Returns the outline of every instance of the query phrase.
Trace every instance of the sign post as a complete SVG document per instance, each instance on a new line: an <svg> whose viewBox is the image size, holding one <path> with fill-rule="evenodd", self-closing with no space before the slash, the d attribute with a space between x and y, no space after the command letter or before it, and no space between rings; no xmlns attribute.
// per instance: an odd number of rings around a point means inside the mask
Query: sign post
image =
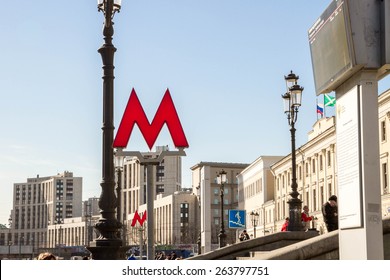
<svg viewBox="0 0 390 280"><path fill-rule="evenodd" d="M381 206L379 152L378 103L378 79L388 74L390 56L388 51L383 51L383 46L388 50L390 34L387 24L389 20L390 12L389 1L363 0L333 0L328 7L309 30L309 38L316 89L317 95L336 91L336 132L337 164L339 236L339 245L340 259L373 259L378 260L384 258Z"/></svg>
<svg viewBox="0 0 390 280"><path fill-rule="evenodd" d="M246 211L244 210L230 210L228 211L229 215L229 228L236 229L245 229L246 227Z"/></svg>
<svg viewBox="0 0 390 280"><path fill-rule="evenodd" d="M131 94L113 144L116 149L116 156L131 157L136 157L141 165L145 166L147 177L146 183L147 209L147 260L154 260L154 246L155 242L154 229L154 211L155 189L153 185L154 181L154 166L160 164L165 156L185 156L184 148L189 146L183 130L177 113L168 89L167 89L153 120L151 124L149 122L134 89L133 88ZM154 153L142 153L138 151L122 151L127 145L135 124L137 124L150 149L152 148L164 124L166 124L176 147L179 151L162 151L158 154Z"/></svg>

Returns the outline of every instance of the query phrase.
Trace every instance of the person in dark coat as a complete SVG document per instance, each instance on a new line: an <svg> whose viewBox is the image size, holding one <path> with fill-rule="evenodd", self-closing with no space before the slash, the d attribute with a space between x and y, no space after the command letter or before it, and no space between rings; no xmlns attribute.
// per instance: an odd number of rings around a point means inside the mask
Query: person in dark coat
<svg viewBox="0 0 390 280"><path fill-rule="evenodd" d="M249 240L250 238L246 230L242 230L244 231L240 234L239 239L241 241Z"/></svg>
<svg viewBox="0 0 390 280"><path fill-rule="evenodd" d="M330 232L338 229L338 213L337 200L337 196L333 195L327 200L329 201L325 203L322 208L322 212L327 229L328 232Z"/></svg>

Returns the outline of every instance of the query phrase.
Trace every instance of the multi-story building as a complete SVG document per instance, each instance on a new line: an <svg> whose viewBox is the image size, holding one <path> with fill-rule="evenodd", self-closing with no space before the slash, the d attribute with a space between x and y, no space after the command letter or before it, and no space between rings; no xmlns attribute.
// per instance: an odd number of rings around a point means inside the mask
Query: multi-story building
<svg viewBox="0 0 390 280"><path fill-rule="evenodd" d="M274 203L265 203L274 199L274 178L270 166L284 157L281 156L261 156L245 169L237 176L238 180L238 196L239 194L238 209L246 209L247 233L255 237L257 229L257 234L265 234L265 233L273 230L273 226L267 227L268 224L273 222L274 214ZM254 215L258 216L255 219Z"/></svg>
<svg viewBox="0 0 390 280"><path fill-rule="evenodd" d="M248 166L248 164L238 163L200 162L192 167L192 184L194 194L198 197L200 210L199 214L201 242L201 249L202 253L213 250L218 247L218 237L221 227L221 214L224 222L226 237L226 243L231 244L235 243L237 239L237 230L227 228L228 222L228 210L237 209L238 205L238 182L237 175ZM224 207L223 213L220 212L221 206L220 190L221 186L217 180L217 176L223 169L226 173L227 181L224 185L223 193L224 195L223 207Z"/></svg>
<svg viewBox="0 0 390 280"><path fill-rule="evenodd" d="M96 233L93 228L95 223L97 222L100 217L100 212L98 204L99 199L96 197L94 197L82 202L82 215L69 218L69 217L49 225L47 229L47 247L57 249L66 246L88 246L90 241L96 238Z"/></svg>
<svg viewBox="0 0 390 280"><path fill-rule="evenodd" d="M308 133L308 141L296 150L296 163L298 191L300 195L299 197L302 201L302 206L306 205L310 208L310 213L318 218L317 223L318 228L321 232L325 230L321 210L322 206L332 194L338 195L337 186L336 136L335 117L321 118L313 125L313 130ZM285 157L271 166L275 179L274 192L275 215L274 219L276 227L275 230L278 230L285 218L289 216L289 211L287 202L290 198L292 173L291 162L291 154Z"/></svg>
<svg viewBox="0 0 390 280"><path fill-rule="evenodd" d="M12 234L10 242L15 245L31 245L35 248L47 247L47 231L48 225L53 225L56 223L61 223L67 218L78 217L82 215L81 203L82 199L82 177L74 177L72 172L65 171L64 173L58 174L53 176L43 177L28 178L26 182L14 184L13 207L11 214L12 225L11 230Z"/></svg>
<svg viewBox="0 0 390 280"><path fill-rule="evenodd" d="M337 176L336 131L335 117L320 118L313 126L313 128L308 134L308 141L296 150L296 163L298 191L300 195L299 197L302 201L302 206L307 205L312 213L316 218L314 226L322 233L326 231L321 210L322 206L332 194L338 195ZM270 166L275 180L274 187L274 198L264 202L263 207L268 207L270 219L265 224L267 228L273 228L272 231L279 230L285 218L289 216L288 209L289 192L291 191L291 179L292 175L291 160L291 153ZM381 185L381 198L382 216L387 216L390 212L390 196L388 167L390 163L389 159L390 147L389 135L390 117L390 89L378 96L378 103L379 142L380 155L379 159L380 163ZM263 197L260 195L256 195L255 201L262 201ZM245 206L246 211L252 211L252 208ZM253 162L250 167L255 166L257 162Z"/></svg>
<svg viewBox="0 0 390 280"><path fill-rule="evenodd" d="M154 203L154 233L156 246L160 248L177 248L185 246L190 248L195 246L198 236L199 231L197 227L198 211L197 197L189 190L185 191L176 191L171 195L163 197L160 193ZM129 245L139 245L146 237L145 233L149 224L147 222L141 226L138 221L133 227L131 225L135 216L132 212L128 217L126 230L127 234L126 238ZM147 208L147 204L139 205L138 212L141 217Z"/></svg>
<svg viewBox="0 0 390 280"><path fill-rule="evenodd" d="M390 90L388 90L381 94L378 99L378 103L379 109L378 113L379 119L379 138L380 166L381 186L382 216L386 216L390 215L390 189L389 182L390 150L390 128Z"/></svg>
<svg viewBox="0 0 390 280"><path fill-rule="evenodd" d="M124 221L129 213L135 213L139 206L146 203L146 170L145 166L140 164L137 157L125 157L122 175L122 183L121 190L122 192L120 206L121 204L121 211ZM171 195L175 192L181 190L182 186L182 177L181 173L182 165L180 156L166 156L158 165L154 166L154 178L153 182L155 187L155 194L163 197ZM153 157L159 154L163 151L169 151L168 146L157 146L155 152L146 153L143 155Z"/></svg>

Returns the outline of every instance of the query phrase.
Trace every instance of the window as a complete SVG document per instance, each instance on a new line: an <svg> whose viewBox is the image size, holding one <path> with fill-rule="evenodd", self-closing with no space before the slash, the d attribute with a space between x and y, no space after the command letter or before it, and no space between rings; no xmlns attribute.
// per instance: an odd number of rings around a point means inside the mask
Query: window
<svg viewBox="0 0 390 280"><path fill-rule="evenodd" d="M162 193L164 193L164 185L157 185L156 188L156 192L157 194Z"/></svg>
<svg viewBox="0 0 390 280"><path fill-rule="evenodd" d="M388 185L387 170L387 163L383 163L382 166L382 182L384 191L388 189Z"/></svg>
<svg viewBox="0 0 390 280"><path fill-rule="evenodd" d="M298 168L298 175L299 173L298 177L299 175L299 180L302 180L302 168L300 165Z"/></svg>
<svg viewBox="0 0 390 280"><path fill-rule="evenodd" d="M323 171L323 157L321 154L319 157L319 167L320 171Z"/></svg>
<svg viewBox="0 0 390 280"><path fill-rule="evenodd" d="M312 173L313 173L317 172L315 170L315 159L313 159L312 162Z"/></svg>
<svg viewBox="0 0 390 280"><path fill-rule="evenodd" d="M331 152L329 149L327 152L327 157L328 167L332 166L331 165Z"/></svg>
<svg viewBox="0 0 390 280"><path fill-rule="evenodd" d="M317 200L317 194L316 190L313 190L313 208L312 212L313 211L317 210L317 202L316 204Z"/></svg>
<svg viewBox="0 0 390 280"><path fill-rule="evenodd" d="M306 161L305 168L306 177L308 177L309 171L309 165Z"/></svg>
<svg viewBox="0 0 390 280"><path fill-rule="evenodd" d="M381 123L381 141L386 141L386 123L387 122L383 121Z"/></svg>

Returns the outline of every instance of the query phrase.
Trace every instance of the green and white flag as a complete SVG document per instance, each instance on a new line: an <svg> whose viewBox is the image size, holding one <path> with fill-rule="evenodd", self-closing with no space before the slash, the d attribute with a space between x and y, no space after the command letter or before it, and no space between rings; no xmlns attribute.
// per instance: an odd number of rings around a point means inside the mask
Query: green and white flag
<svg viewBox="0 0 390 280"><path fill-rule="evenodd" d="M324 105L327 106L331 107L335 106L336 102L336 98L328 95L329 94L324 94Z"/></svg>

